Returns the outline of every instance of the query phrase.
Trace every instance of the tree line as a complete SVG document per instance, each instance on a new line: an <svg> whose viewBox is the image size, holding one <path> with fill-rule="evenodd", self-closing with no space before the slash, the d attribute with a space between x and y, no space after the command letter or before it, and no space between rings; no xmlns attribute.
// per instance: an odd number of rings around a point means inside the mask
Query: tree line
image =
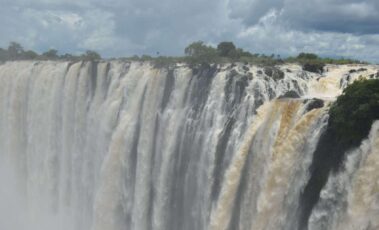
<svg viewBox="0 0 379 230"><path fill-rule="evenodd" d="M153 61L159 64L166 64L179 62L183 62L187 63L191 65L198 64L210 64L214 63L218 64L225 63L238 62L242 62L256 64L269 65L273 65L278 64L283 62L279 55L271 54L273 55L258 54L254 54L242 49L235 46L233 42L225 41L221 42L215 47L206 44L202 41L197 41L188 45L184 50L184 56L175 57L165 56L151 57L153 56L145 55L140 56L134 55L134 57L124 58L128 60L143 61Z"/></svg>
<svg viewBox="0 0 379 230"><path fill-rule="evenodd" d="M302 65L305 70L313 72L322 72L323 68L326 64L362 64L365 63L357 60L341 58L337 59L329 58L324 58L312 53L301 53L294 57L281 58L281 56L273 54L271 55L252 53L241 48L236 47L234 43L229 41L225 41L221 42L215 47L208 45L202 41L197 41L188 45L184 50L184 56L172 57L174 56L160 56L154 57L147 55L127 57L118 59L138 61L152 61L159 65L163 65L181 62L184 62L193 65L199 64L226 63L240 62L245 63L263 65L274 65L286 63L298 63ZM65 54L59 55L57 50L51 49L41 54L39 54L31 50L26 50L18 43L12 41L6 49L0 48L0 61L15 60L71 60L75 61L80 60L100 60L101 56L97 52L89 50L80 55Z"/></svg>
<svg viewBox="0 0 379 230"><path fill-rule="evenodd" d="M0 48L0 61L27 60L75 60L73 61L80 60L100 60L101 56L96 51L88 50L84 53L80 55L76 55L65 53L67 54L59 55L58 50L54 49L50 49L40 54L32 50L26 50L18 43L14 42L10 42L9 46L6 48Z"/></svg>
<svg viewBox="0 0 379 230"><path fill-rule="evenodd" d="M185 62L191 64L231 63L238 62L268 66L271 66L286 63L299 63L303 68L305 70L318 73L323 71L324 66L327 64L363 64L366 63L358 60L340 58L336 59L332 58L323 58L313 53L301 53L294 57L283 58L279 55L274 55L276 54L269 55L254 53L244 50L235 46L233 42L227 41L220 42L216 47L206 44L202 41L197 41L188 45L184 50L185 56L179 57L164 57L166 56L153 57L146 55L142 55L141 57L135 56L128 58L129 60L146 61L153 61L160 64L164 64L180 62Z"/></svg>
<svg viewBox="0 0 379 230"><path fill-rule="evenodd" d="M204 62L208 61L215 62L241 62L273 65L285 63L298 63L302 64L304 68L312 72L320 72L325 64L363 64L363 62L357 60L341 58L337 59L329 58L322 58L313 53L301 53L294 57L281 58L280 55L273 54L269 56L262 54L254 54L237 47L231 42L222 42L217 45L217 47L208 46L201 41L199 41L191 44L185 48L185 55L190 58L191 61L200 62Z"/></svg>

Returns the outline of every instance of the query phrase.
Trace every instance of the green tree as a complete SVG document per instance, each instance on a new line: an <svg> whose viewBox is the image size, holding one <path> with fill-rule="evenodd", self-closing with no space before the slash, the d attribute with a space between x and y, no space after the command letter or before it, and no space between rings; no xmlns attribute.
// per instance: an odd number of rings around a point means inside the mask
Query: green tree
<svg viewBox="0 0 379 230"><path fill-rule="evenodd" d="M87 50L85 54L83 56L84 59L87 60L92 61L96 60L100 60L101 58L100 54L99 54L96 52L91 50Z"/></svg>
<svg viewBox="0 0 379 230"><path fill-rule="evenodd" d="M205 56L215 55L216 53L215 49L213 47L205 45L204 42L200 41L198 41L192 43L185 48L185 54L188 56L196 57Z"/></svg>
<svg viewBox="0 0 379 230"><path fill-rule="evenodd" d="M58 59L59 55L58 57L58 51L55 49L51 49L47 51L42 54L42 56L48 59Z"/></svg>
<svg viewBox="0 0 379 230"><path fill-rule="evenodd" d="M217 54L216 49L210 46L205 45L202 41L198 41L192 43L186 47L184 53L185 51L186 56L190 57L189 59L191 63L195 62L199 62L201 63L206 62L213 62L217 58Z"/></svg>
<svg viewBox="0 0 379 230"><path fill-rule="evenodd" d="M379 119L379 79L372 79L368 80L362 80L356 81L347 87L342 94L332 106L330 110L329 126L331 131L338 137L338 141L343 145L348 146L358 145L362 140L363 138L367 137L373 121Z"/></svg>
<svg viewBox="0 0 379 230"><path fill-rule="evenodd" d="M22 46L18 43L14 42L10 42L10 43L8 47L8 57L12 60L18 59L23 53L24 51Z"/></svg>
<svg viewBox="0 0 379 230"><path fill-rule="evenodd" d="M237 53L235 45L234 46L233 42L222 42L218 44L217 49L218 52L220 56L225 57L235 58L235 57Z"/></svg>
<svg viewBox="0 0 379 230"><path fill-rule="evenodd" d="M34 59L38 58L39 55L35 52L31 50L27 50L29 51L25 51L22 56L24 57L22 58L29 59Z"/></svg>
<svg viewBox="0 0 379 230"><path fill-rule="evenodd" d="M7 60L8 56L8 54L7 50L0 48L0 60L3 61Z"/></svg>

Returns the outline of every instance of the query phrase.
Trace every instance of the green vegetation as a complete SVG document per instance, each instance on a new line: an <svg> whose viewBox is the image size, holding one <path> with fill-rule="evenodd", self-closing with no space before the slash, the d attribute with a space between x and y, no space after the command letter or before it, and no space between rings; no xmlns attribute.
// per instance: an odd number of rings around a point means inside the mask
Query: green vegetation
<svg viewBox="0 0 379 230"><path fill-rule="evenodd" d="M205 44L201 40L196 42L192 43L185 48L185 56L182 60L188 63L193 64L216 63L222 63L239 62L259 64L266 65L273 65L283 63L279 56L272 55L268 56L261 54L253 54L240 48L238 48L231 42L224 41L218 44L216 48L209 46Z"/></svg>
<svg viewBox="0 0 379 230"><path fill-rule="evenodd" d="M360 145L361 141L368 136L371 127L374 120L379 119L379 79L377 80L361 80L353 83L345 89L342 95L338 97L337 101L331 106L329 114L330 115L327 130L321 134L320 138L313 156L312 163L310 167L310 178L301 195L300 200L300 219L298 229L306 229L307 224L312 210L318 202L321 192L328 180L330 173L339 171L345 167L343 163L349 150Z"/></svg>
<svg viewBox="0 0 379 230"><path fill-rule="evenodd" d="M300 53L297 57L293 58L294 57L290 57L286 59L286 62L300 63L302 65L303 69L310 72L321 73L323 72L323 69L326 64L335 64L339 65L346 64L365 64L365 62L363 62L356 60L351 59L347 59L341 58L343 59L322 58L312 53Z"/></svg>
<svg viewBox="0 0 379 230"><path fill-rule="evenodd" d="M265 66L272 66L285 63L297 63L301 64L304 70L317 73L322 73L325 64L341 64L364 63L356 60L343 59L322 58L312 53L301 53L295 57L282 58L278 55L273 54L271 55L252 53L241 48L236 47L234 43L229 41L225 41L221 42L215 47L206 44L202 41L197 41L188 45L184 50L185 56L179 56L175 57L171 56L160 56L154 57L147 55L118 58L122 60L137 61L148 61L152 62L158 66L165 66L176 63L187 63L191 65L204 65L240 62ZM101 56L97 53L89 50L81 55L66 54L60 55L58 50L52 49L40 54L30 50L25 51L21 45L12 41L6 49L0 48L0 61L15 60L71 60L75 61L82 60L100 60Z"/></svg>
<svg viewBox="0 0 379 230"><path fill-rule="evenodd" d="M342 94L332 106L330 110L329 129L335 134L337 141L340 145L349 147L359 145L363 138L367 137L373 121L379 119L379 79L372 79L368 80L362 80L356 81L347 87Z"/></svg>
<svg viewBox="0 0 379 230"><path fill-rule="evenodd" d="M189 57L189 60L195 62L195 61L204 62L210 61L214 61L218 58L217 52L213 47L205 45L202 41L198 41L193 43L186 47L184 51L186 56Z"/></svg>
<svg viewBox="0 0 379 230"><path fill-rule="evenodd" d="M222 42L218 44L216 48L206 45L201 40L190 44L185 49L185 57L181 59L192 64L209 63L221 63L240 62L270 66L285 63L297 63L301 64L304 70L317 73L323 72L323 69L326 64L362 64L365 62L349 59L340 59L322 58L312 53L301 53L296 57L290 57L283 59L278 55L273 54L269 56L262 54L253 54L240 48L238 48L231 42Z"/></svg>
<svg viewBox="0 0 379 230"><path fill-rule="evenodd" d="M20 44L15 42L11 42L7 49L0 48L0 61L19 60L71 60L75 61L82 60L100 60L101 56L97 52L89 50L84 53L84 54L77 56L70 54L59 55L57 49L51 49L41 54L36 53L35 51L29 50L25 50Z"/></svg>
<svg viewBox="0 0 379 230"><path fill-rule="evenodd" d="M296 61L297 61L301 64L303 69L310 72L321 73L323 72L324 67L326 63L320 58L315 54L311 53L301 53L297 56Z"/></svg>

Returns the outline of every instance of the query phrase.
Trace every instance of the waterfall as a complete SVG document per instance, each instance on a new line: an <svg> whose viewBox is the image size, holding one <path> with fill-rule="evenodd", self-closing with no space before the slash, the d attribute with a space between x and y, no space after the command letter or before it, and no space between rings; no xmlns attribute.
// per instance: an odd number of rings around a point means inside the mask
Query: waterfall
<svg viewBox="0 0 379 230"><path fill-rule="evenodd" d="M0 64L0 194L0 229L29 230L119 230L123 229L142 230L216 230L239 229L258 230L297 229L300 213L300 197L310 177L309 170L318 141L327 126L329 105L347 84L361 76L349 72L354 66L333 66L323 75L303 71L299 65L289 64L273 67L263 67L241 64L227 64L192 67L182 64L160 67L148 62L103 61L90 62L18 61ZM346 170L330 177L310 218L309 229L347 229L343 222L353 221L349 226L377 226L377 184L371 181L379 180L371 172L377 168L377 125L374 125L370 137L346 159ZM377 71L376 67L367 66L367 76ZM299 96L291 98L285 96L289 91Z"/></svg>
<svg viewBox="0 0 379 230"><path fill-rule="evenodd" d="M264 111L258 111L259 118L255 120L251 126L246 138L232 160L225 176L222 192L218 201L216 209L212 212L211 229L292 229L297 219L287 210L297 209L297 198L306 181L308 169L318 136L326 123L323 115L324 109L317 109L310 111L305 110L306 106L302 101L277 101L267 105ZM234 218L235 226L230 228L230 217ZM232 215L235 209L239 210L239 215ZM249 153L251 157L251 161L246 160ZM238 203L233 202L238 194ZM245 177L243 181L240 180Z"/></svg>
<svg viewBox="0 0 379 230"><path fill-rule="evenodd" d="M348 230L359 229L370 230L379 228L378 214L379 212L379 176L378 172L379 162L379 121L376 121L373 125L370 133L368 139L363 141L360 147L351 151L345 163L345 170L331 176L321 194L321 199L317 205L310 219L310 230L316 230L324 229L339 230L344 229Z"/></svg>

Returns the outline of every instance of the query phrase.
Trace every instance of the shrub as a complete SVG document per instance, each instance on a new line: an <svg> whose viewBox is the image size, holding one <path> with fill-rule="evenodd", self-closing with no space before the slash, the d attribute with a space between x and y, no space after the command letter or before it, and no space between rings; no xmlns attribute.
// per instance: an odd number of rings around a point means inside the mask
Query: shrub
<svg viewBox="0 0 379 230"><path fill-rule="evenodd" d="M301 53L296 57L299 59L317 59L319 58L316 54L310 53Z"/></svg>
<svg viewBox="0 0 379 230"><path fill-rule="evenodd" d="M330 112L329 127L333 133L335 133L338 142L343 145L350 146L359 145L363 138L367 137L372 124L374 120L379 119L379 79L372 79L368 80L360 80L353 83L346 88L343 93L331 107Z"/></svg>

